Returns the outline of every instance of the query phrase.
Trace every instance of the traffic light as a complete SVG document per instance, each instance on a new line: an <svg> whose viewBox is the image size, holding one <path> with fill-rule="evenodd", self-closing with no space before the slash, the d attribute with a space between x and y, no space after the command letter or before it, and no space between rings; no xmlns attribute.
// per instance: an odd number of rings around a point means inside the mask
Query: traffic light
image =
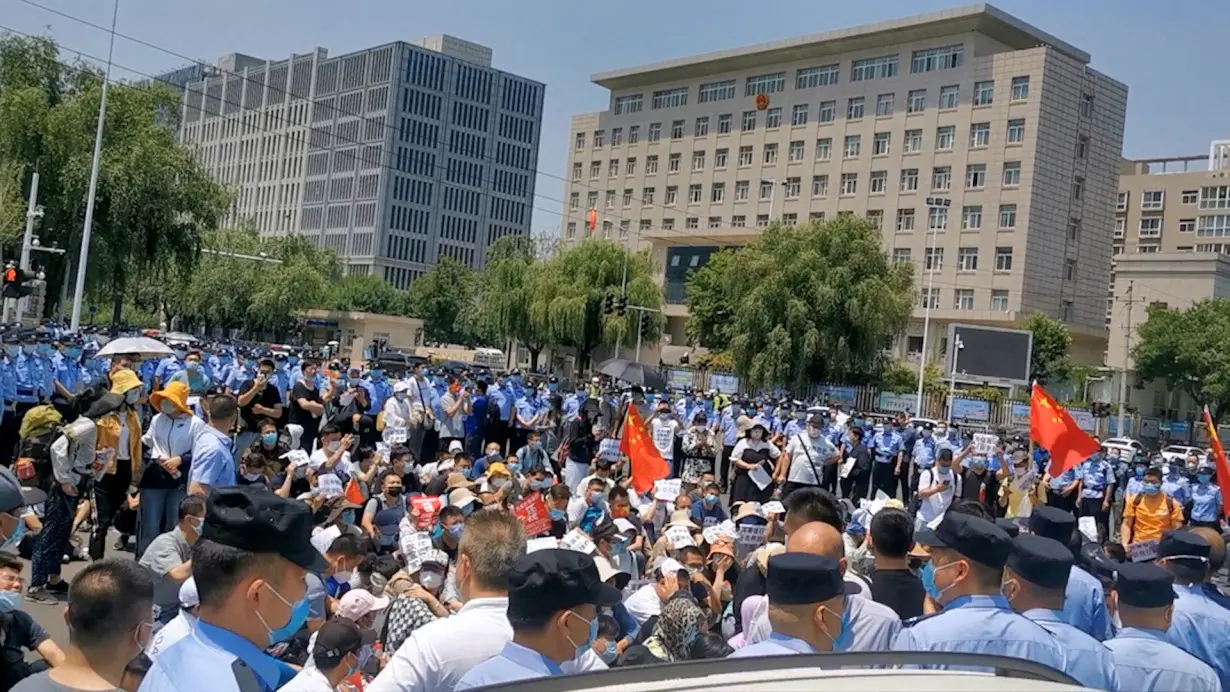
<svg viewBox="0 0 1230 692"><path fill-rule="evenodd" d="M606 294L603 309L603 314L608 315L614 312L615 297L613 292L609 291Z"/></svg>
<svg viewBox="0 0 1230 692"><path fill-rule="evenodd" d="M33 289L31 282L33 278L29 273L10 265L5 268L3 276L3 296L7 298L20 298L30 295Z"/></svg>
<svg viewBox="0 0 1230 692"><path fill-rule="evenodd" d="M625 315L627 308L628 300L626 295L621 295L618 302L617 310L617 314L621 317Z"/></svg>

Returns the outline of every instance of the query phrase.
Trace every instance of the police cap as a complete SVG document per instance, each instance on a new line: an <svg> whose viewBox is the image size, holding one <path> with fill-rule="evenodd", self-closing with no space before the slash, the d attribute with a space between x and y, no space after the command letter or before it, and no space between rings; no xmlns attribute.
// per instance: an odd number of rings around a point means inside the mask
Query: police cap
<svg viewBox="0 0 1230 692"><path fill-rule="evenodd" d="M1118 566L1115 576L1115 589L1118 595L1119 603L1132 607L1143 608L1159 608L1169 606L1176 598L1173 588L1174 577L1168 570L1151 563L1124 563Z"/></svg>
<svg viewBox="0 0 1230 692"><path fill-rule="evenodd" d="M838 561L830 557L808 553L787 552L770 557L767 563L766 592L770 603L785 605L800 605L824 602L846 593Z"/></svg>
<svg viewBox="0 0 1230 692"><path fill-rule="evenodd" d="M990 521L962 513L948 512L934 531L921 531L916 536L916 542L926 546L948 548L973 561L997 569L1005 566L1011 549L1011 539L1005 531Z"/></svg>
<svg viewBox="0 0 1230 692"><path fill-rule="evenodd" d="M1006 566L1022 578L1029 582L1045 589L1060 591L1066 589L1073 562L1072 553L1065 545L1055 540L1032 534L1022 534L1013 539L1011 552Z"/></svg>

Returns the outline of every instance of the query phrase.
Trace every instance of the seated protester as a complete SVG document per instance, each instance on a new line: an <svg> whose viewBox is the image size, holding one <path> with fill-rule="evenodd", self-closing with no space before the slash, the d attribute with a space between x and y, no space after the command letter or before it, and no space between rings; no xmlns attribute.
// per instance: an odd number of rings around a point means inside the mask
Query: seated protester
<svg viewBox="0 0 1230 692"><path fill-rule="evenodd" d="M676 662L690 660L693 647L696 641L707 629L706 615L694 599L678 593L664 604L653 626L651 635L644 641L644 645L659 662Z"/></svg>
<svg viewBox="0 0 1230 692"><path fill-rule="evenodd" d="M503 462L504 456L498 443L496 442L489 442L486 447L484 455L475 459L473 467L473 471L474 477L482 476L486 474L488 466L497 462Z"/></svg>
<svg viewBox="0 0 1230 692"><path fill-rule="evenodd" d="M148 644L153 630L150 613L153 606L154 584L149 571L130 559L113 557L99 560L83 568L71 582L65 618L68 626L69 646L62 659L53 668L26 678L12 688L13 692L44 692L48 690L107 690L119 688L123 680L125 668Z"/></svg>
<svg viewBox="0 0 1230 692"><path fill-rule="evenodd" d="M647 545L643 522L638 512L632 510L631 495L628 489L622 486L615 486L610 492L608 499L611 517L616 520L624 520L631 526L630 530L624 529L630 533L631 538L626 547L626 558L619 561L619 566L630 573L634 572L640 574L647 558L645 552Z"/></svg>
<svg viewBox="0 0 1230 692"><path fill-rule="evenodd" d="M442 550L434 550L423 558L421 565L410 564L391 579L385 593L392 597L381 638L386 651L396 651L415 630L437 619L451 615L451 611L441 600L449 569L449 558Z"/></svg>
<svg viewBox="0 0 1230 692"><path fill-rule="evenodd" d="M397 473L385 472L377 481L381 491L369 499L364 509L361 524L364 531L377 545L380 552L391 553L396 549L400 522L408 513L407 501L403 493L404 489L402 479Z"/></svg>
<svg viewBox="0 0 1230 692"><path fill-rule="evenodd" d="M529 431L526 445L516 450L515 454L519 461L522 473L528 474L536 470L541 470L550 475L554 475L553 465L544 447L541 432L537 431Z"/></svg>
<svg viewBox="0 0 1230 692"><path fill-rule="evenodd" d="M371 648L375 641L375 632L363 629L350 620L338 619L327 623L318 631L306 665L292 680L280 689L286 692L329 692L335 689L342 689L338 686L356 670L364 668L372 653Z"/></svg>
<svg viewBox="0 0 1230 692"><path fill-rule="evenodd" d="M923 612L923 603L926 593L920 578L909 569L909 552L914 542L914 532L913 521L903 509L883 508L872 518L869 541L875 561L875 568L871 575L870 596L873 600L888 606L903 620L920 616Z"/></svg>
<svg viewBox="0 0 1230 692"><path fill-rule="evenodd" d="M157 631L143 653L151 660L155 660L171 645L190 634L192 629L196 622L200 601L194 578L189 577L179 589L178 598L179 611L171 621Z"/></svg>
<svg viewBox="0 0 1230 692"><path fill-rule="evenodd" d="M449 505L441 508L436 523L431 532L433 547L445 553L451 563L455 563L457 558L457 550L464 527L465 515L460 507Z"/></svg>
<svg viewBox="0 0 1230 692"><path fill-rule="evenodd" d="M721 616L723 611L722 592L720 587L716 588L711 578L707 575L705 570L707 561L705 553L698 546L686 546L677 551L678 559L684 566L689 576L689 592L702 609L706 610L706 622L714 621ZM727 544L721 544L728 549ZM724 559L721 564L727 564Z"/></svg>
<svg viewBox="0 0 1230 692"><path fill-rule="evenodd" d="M472 466L472 461L463 454L459 454L448 459L452 462L451 472L442 472L428 484L424 494L431 496L441 496L459 488L472 488L476 485L470 479L470 473Z"/></svg>
<svg viewBox="0 0 1230 692"><path fill-rule="evenodd" d="M603 612L607 608L599 608L598 626L595 638L590 646L595 653L609 666L613 665L621 652L618 643L620 626L614 617ZM594 562L600 561L596 557Z"/></svg>
<svg viewBox="0 0 1230 692"><path fill-rule="evenodd" d="M588 534L598 522L608 515L607 509L606 496L608 485L605 479L594 477L583 485L583 489L578 496L571 499L568 508L568 518L570 527L577 527Z"/></svg>
<svg viewBox="0 0 1230 692"><path fill-rule="evenodd" d="M556 479L548 470L541 468L536 468L522 475L521 484L523 487L523 496L530 493L537 492L541 492L545 493L556 484Z"/></svg>
<svg viewBox="0 0 1230 692"><path fill-rule="evenodd" d="M370 637L375 638L373 627L376 617L384 611L389 605L389 599L384 597L377 597L364 589L358 588L350 591L340 599L335 610L333 621L346 620L354 623L362 630L372 633ZM313 651L320 634L328 624L312 634L308 644L308 650ZM304 669L314 667L314 661L309 656L304 665Z"/></svg>
<svg viewBox="0 0 1230 692"><path fill-rule="evenodd" d="M486 476L479 484L479 503L486 508L494 508L506 505L509 494L513 486L513 476L505 464L501 461L495 461L488 466Z"/></svg>
<svg viewBox="0 0 1230 692"><path fill-rule="evenodd" d="M769 543L758 548L746 562L747 567L742 570L735 583L732 594L732 610L735 617L735 633L746 633L752 623L743 620L743 602L753 596L765 597L767 585L767 562L770 556L786 551L783 543ZM823 492L818 488L802 488L789 495L788 500L802 493L812 490ZM786 520L789 521L789 509Z"/></svg>
<svg viewBox="0 0 1230 692"><path fill-rule="evenodd" d="M557 483L549 488L545 495L545 500L552 523L549 535L558 539L563 537L569 529L568 510L571 500L571 492L565 483Z"/></svg>
<svg viewBox="0 0 1230 692"><path fill-rule="evenodd" d="M0 552L0 690L9 690L19 681L43 670L60 665L64 660L64 654L32 616L22 610L22 561L8 552ZM38 661L26 661L26 652L37 652L42 659Z"/></svg>
<svg viewBox="0 0 1230 692"><path fill-rule="evenodd" d="M629 614L642 626L642 632L646 622L660 614L663 605L668 601L681 589L681 585L686 585L690 582L688 575L682 564L671 558L664 558L652 572L653 581L639 588L622 602Z"/></svg>
<svg viewBox="0 0 1230 692"><path fill-rule="evenodd" d="M319 435L320 447L310 455L309 468L317 475L332 473L345 481L354 473L351 466L350 449L353 437L349 435L343 436L337 425L329 424L321 428Z"/></svg>
<svg viewBox="0 0 1230 692"><path fill-rule="evenodd" d="M714 660L726 658L735 651L718 632L706 632L697 638L691 651L690 660Z"/></svg>
<svg viewBox="0 0 1230 692"><path fill-rule="evenodd" d="M717 481L713 472L706 472L701 474L698 482L694 484L686 484L691 486L687 493L693 506L701 502L706 492L708 485Z"/></svg>
<svg viewBox="0 0 1230 692"><path fill-rule="evenodd" d="M608 666L628 647L635 642L641 626L622 603L600 608L600 618L608 618L614 625L613 631L609 631L609 636L604 637L600 634L593 644L593 650ZM599 577L604 583L622 593L631 581L631 574L617 569L606 559L601 556L593 556L599 571ZM600 619L600 630L604 627ZM611 650L613 646L614 652L613 656Z"/></svg>
<svg viewBox="0 0 1230 692"><path fill-rule="evenodd" d="M290 451L289 440L280 435L275 421L264 417L259 423L259 436L256 442L247 448L241 456L238 481L239 485L262 485L276 491L286 484L288 475L292 477L296 474L286 474L287 460L282 457ZM285 497L289 496L293 488L293 481L287 488ZM307 492L305 486L301 492Z"/></svg>
<svg viewBox="0 0 1230 692"><path fill-rule="evenodd" d="M356 481L363 497L370 497L373 493L378 492L380 487L377 481L378 476L391 470L381 455L372 444L360 442L351 454L352 479Z"/></svg>
<svg viewBox="0 0 1230 692"><path fill-rule="evenodd" d="M350 589L354 574L368 554L370 543L366 538L352 533L343 533L333 539L323 554L328 566L324 571L317 574L324 583L327 595L335 599L340 597Z"/></svg>
<svg viewBox="0 0 1230 692"><path fill-rule="evenodd" d="M708 552L705 556L702 574L710 589L713 596L709 605L714 616L724 619L727 608L733 597L733 588L738 579L741 570L734 557L734 548L730 539L720 538L714 544L707 546ZM733 613L730 625L733 630Z"/></svg>
<svg viewBox="0 0 1230 692"><path fill-rule="evenodd" d="M593 460L593 465L594 473L581 479L575 489L578 494L582 494L582 490L589 487L589 482L593 479L600 479L605 483L607 491L617 483L613 478L613 472L614 462L607 458L598 457Z"/></svg>
<svg viewBox="0 0 1230 692"><path fill-rule="evenodd" d="M669 520L664 527L661 535L651 548L648 559L650 564L655 564L663 558L673 556L677 550L666 536L667 531L673 527L685 527L692 535L700 535L701 530L699 526L691 520L688 511L683 509L678 509L672 513Z"/></svg>
<svg viewBox="0 0 1230 692"><path fill-rule="evenodd" d="M198 539L205 514L205 497L190 494L181 501L178 508L178 525L173 529L154 538L140 560L140 564L150 570L155 580L155 601L154 620L161 625L169 623L178 613L180 588L192 574L191 547Z"/></svg>
<svg viewBox="0 0 1230 692"><path fill-rule="evenodd" d="M389 462L393 471L402 477L403 486L407 495L422 493L423 489L419 476L415 473L416 463L410 449L404 445L392 445L389 450Z"/></svg>
<svg viewBox="0 0 1230 692"><path fill-rule="evenodd" d="M716 482L711 481L706 485L702 487L703 493L699 501L692 504L691 519L703 528L719 524L729 519L729 514L722 506L720 496L720 488Z"/></svg>

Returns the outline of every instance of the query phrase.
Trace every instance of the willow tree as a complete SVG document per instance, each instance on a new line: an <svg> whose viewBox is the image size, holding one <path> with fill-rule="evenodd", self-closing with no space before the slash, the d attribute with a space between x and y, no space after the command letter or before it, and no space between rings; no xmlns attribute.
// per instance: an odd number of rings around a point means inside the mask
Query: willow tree
<svg viewBox="0 0 1230 692"><path fill-rule="evenodd" d="M536 284L542 276L542 263L535 260L535 242L527 236L506 236L496 241L487 251L486 266L480 277L479 286L480 321L487 329L503 338L516 341L530 352L531 369L537 369L541 352L547 345L548 326L546 322L535 320L530 307Z"/></svg>

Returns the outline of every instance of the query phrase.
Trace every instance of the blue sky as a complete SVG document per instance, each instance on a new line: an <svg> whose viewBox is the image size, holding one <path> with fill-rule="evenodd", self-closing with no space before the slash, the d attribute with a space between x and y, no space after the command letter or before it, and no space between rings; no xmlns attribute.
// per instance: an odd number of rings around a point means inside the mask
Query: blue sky
<svg viewBox="0 0 1230 692"><path fill-rule="evenodd" d="M181 54L209 62L226 53L239 52L275 59L323 46L334 55L391 41L447 33L492 47L495 67L547 83L534 231L558 226L571 115L606 108L606 91L588 81L594 72L950 8L960 0L882 0L878 2L823 2L792 0L756 3L743 0L627 0L617 3L567 2L563 0L445 0L437 3L418 0L209 0L121 0L118 31ZM1230 136L1225 115L1230 98L1224 87L1225 27L1230 24L1230 3L1217 0L1176 0L1166 3L1139 0L1001 0L995 5L1092 54L1092 66L1130 85L1124 152L1129 158L1207 153L1209 140ZM108 34L16 0L0 0L0 26L26 33L49 33L67 50L106 56ZM188 63L180 57L117 38L114 62L142 73L166 71ZM111 0L33 0L38 3L101 25L110 24ZM119 68L117 78L140 78Z"/></svg>

